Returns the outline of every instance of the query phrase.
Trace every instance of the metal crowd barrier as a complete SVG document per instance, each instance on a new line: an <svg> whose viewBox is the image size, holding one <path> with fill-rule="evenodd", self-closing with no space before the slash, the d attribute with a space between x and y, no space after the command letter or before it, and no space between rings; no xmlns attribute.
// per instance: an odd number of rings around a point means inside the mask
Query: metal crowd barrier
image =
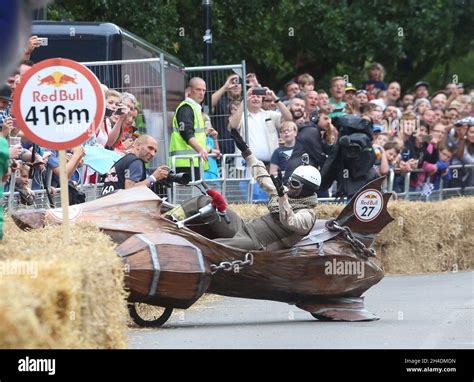
<svg viewBox="0 0 474 382"><path fill-rule="evenodd" d="M173 183L170 202L176 204L195 196L202 194L196 187L188 187L201 184L204 181L223 194L229 202L233 203L242 202L252 203L252 178L248 176L238 176L240 171L234 167L231 168L229 159L243 158L240 154L223 154L219 160L216 154L210 154L209 156L221 161L220 174L219 178L209 179L204 179L204 172L202 159L199 154L191 155L177 155L171 157L171 169L176 172L176 159L184 159L188 161L191 167L191 182L186 186ZM198 160L200 179L196 180L195 169L193 163L194 158ZM244 170L242 174L247 174Z"/></svg>
<svg viewBox="0 0 474 382"><path fill-rule="evenodd" d="M446 198L467 195L474 195L474 186L462 187L453 187L445 188L443 179L441 178L439 190L433 190L427 196L421 191L410 191L410 178L412 173L420 173L424 172L423 169L417 169L404 174L404 191L396 194L401 198L407 200L442 200ZM474 164L460 164L456 165L450 165L449 169L453 170L460 169L458 170L474 168ZM390 174L389 179L391 179L388 188L393 191L393 185L394 173L392 169L390 171L393 175Z"/></svg>

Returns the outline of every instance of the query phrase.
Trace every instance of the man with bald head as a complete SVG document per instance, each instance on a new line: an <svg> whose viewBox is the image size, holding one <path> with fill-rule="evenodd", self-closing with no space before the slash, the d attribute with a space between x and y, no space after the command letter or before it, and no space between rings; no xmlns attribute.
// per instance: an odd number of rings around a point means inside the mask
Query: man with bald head
<svg viewBox="0 0 474 382"><path fill-rule="evenodd" d="M146 174L145 163L150 162L157 152L158 144L154 138L148 135L142 135L137 138L133 144L131 152L127 154L114 164L108 173L104 181L104 187L101 195L106 195L120 189L126 189L143 185L149 187L155 182L166 179L170 169L166 166L161 166L156 169L153 174L147 177Z"/></svg>
<svg viewBox="0 0 474 382"><path fill-rule="evenodd" d="M202 106L206 91L206 83L202 78L194 77L189 82L186 91L186 99L179 104L175 112L173 119L173 131L171 135L169 153L170 156L169 163L172 167L172 156L192 155L199 154L203 163L203 172L209 168L208 161L208 149L206 143L205 125L202 114ZM186 158L175 159L176 172L185 172L191 175L192 173L190 160ZM193 161L195 180L200 179L199 162L196 157Z"/></svg>
<svg viewBox="0 0 474 382"><path fill-rule="evenodd" d="M315 91L308 91L305 95L305 110L306 120L309 120L309 118L312 112L319 109L319 94Z"/></svg>

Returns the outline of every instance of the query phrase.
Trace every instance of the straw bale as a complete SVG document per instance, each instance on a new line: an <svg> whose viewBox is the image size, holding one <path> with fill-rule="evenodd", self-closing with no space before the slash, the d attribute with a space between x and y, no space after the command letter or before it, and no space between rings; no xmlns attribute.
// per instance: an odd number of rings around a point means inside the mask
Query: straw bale
<svg viewBox="0 0 474 382"><path fill-rule="evenodd" d="M0 348L126 348L126 297L123 287L123 265L114 250L114 245L108 237L93 226L82 223L71 226L71 243L67 246L62 245L62 227L52 226L29 232L24 232L16 228L11 219L6 218L4 239L0 244ZM18 265L23 265L22 274L18 274Z"/></svg>

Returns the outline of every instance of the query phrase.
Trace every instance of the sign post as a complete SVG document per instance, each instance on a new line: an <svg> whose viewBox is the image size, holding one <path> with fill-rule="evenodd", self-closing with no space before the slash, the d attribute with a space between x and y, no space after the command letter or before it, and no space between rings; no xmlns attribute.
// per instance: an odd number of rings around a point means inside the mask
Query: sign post
<svg viewBox="0 0 474 382"><path fill-rule="evenodd" d="M59 150L61 200L63 216L63 236L65 244L69 242L69 199L66 154L66 150L80 145L87 140L90 135L94 133L104 117L105 107L104 95L99 81L93 73L83 65L69 59L55 58L42 61L31 68L25 75L16 90L13 101L13 113L16 118L18 127L22 130L25 137L32 142L49 149Z"/></svg>

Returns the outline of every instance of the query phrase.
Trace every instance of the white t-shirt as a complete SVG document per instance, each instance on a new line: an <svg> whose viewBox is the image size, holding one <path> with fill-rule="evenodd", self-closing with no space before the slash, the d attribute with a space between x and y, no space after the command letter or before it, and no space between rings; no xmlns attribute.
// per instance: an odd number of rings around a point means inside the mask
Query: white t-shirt
<svg viewBox="0 0 474 382"><path fill-rule="evenodd" d="M256 113L248 113L248 118L249 140L248 144L250 149L258 160L269 162L272 154L275 149L279 147L278 140L281 118L281 114L277 112L268 110L261 110ZM245 138L245 132L243 128L243 118L239 126L241 135Z"/></svg>

